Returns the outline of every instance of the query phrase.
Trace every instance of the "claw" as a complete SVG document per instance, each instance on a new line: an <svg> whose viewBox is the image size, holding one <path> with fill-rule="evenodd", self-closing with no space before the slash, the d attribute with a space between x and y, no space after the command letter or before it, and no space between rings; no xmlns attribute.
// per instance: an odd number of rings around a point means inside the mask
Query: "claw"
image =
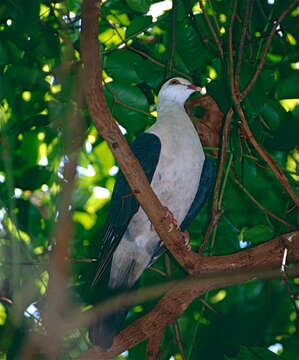
<svg viewBox="0 0 299 360"><path fill-rule="evenodd" d="M168 208L169 207L164 207L166 211L166 213L165 218L169 217L171 221L169 225L168 233L172 231L174 227L180 231L181 231L180 227L177 222L173 214ZM186 247L188 251L191 251L191 246L189 241L190 237L188 231L183 231L185 232L182 232L184 238L184 242Z"/></svg>
<svg viewBox="0 0 299 360"><path fill-rule="evenodd" d="M185 230L186 231L182 232L185 242L185 245L188 251L191 251L191 247L190 242L189 243L190 237L189 232Z"/></svg>
<svg viewBox="0 0 299 360"><path fill-rule="evenodd" d="M174 226L173 222L172 224L171 222L169 226L168 232L171 232L173 230Z"/></svg>

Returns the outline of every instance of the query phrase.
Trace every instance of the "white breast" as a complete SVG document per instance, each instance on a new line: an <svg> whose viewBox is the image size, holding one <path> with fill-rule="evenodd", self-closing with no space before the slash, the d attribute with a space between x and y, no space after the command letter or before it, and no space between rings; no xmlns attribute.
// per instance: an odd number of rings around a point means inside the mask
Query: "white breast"
<svg viewBox="0 0 299 360"><path fill-rule="evenodd" d="M197 192L204 160L204 155L198 134L186 113L181 113L179 117L177 113L169 123L169 127L157 129L153 127L148 131L155 134L161 139L161 151L159 161L151 184L155 192L163 205L168 207L173 213L179 224L183 221Z"/></svg>

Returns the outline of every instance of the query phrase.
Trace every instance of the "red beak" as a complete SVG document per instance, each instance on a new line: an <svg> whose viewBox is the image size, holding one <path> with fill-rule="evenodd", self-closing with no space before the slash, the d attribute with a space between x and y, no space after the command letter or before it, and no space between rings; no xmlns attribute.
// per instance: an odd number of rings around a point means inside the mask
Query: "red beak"
<svg viewBox="0 0 299 360"><path fill-rule="evenodd" d="M192 84L188 85L188 88L196 91L201 91L201 88L196 86Z"/></svg>

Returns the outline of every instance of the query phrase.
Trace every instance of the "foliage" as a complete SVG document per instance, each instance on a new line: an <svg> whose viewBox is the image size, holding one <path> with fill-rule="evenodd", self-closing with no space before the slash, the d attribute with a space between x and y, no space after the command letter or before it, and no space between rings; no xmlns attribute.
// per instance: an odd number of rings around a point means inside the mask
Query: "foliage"
<svg viewBox="0 0 299 360"><path fill-rule="evenodd" d="M79 104L74 91L81 65L79 44L82 0L3 0L0 5L0 250L0 359L19 359L22 340L27 337L30 329L42 332L43 328L36 307L42 309L49 279L49 260L55 243L54 228L59 216L65 165L72 156L67 145L72 109L78 107L86 127L81 136L82 146L79 153L76 182L69 209L72 215L74 231L69 257L72 263L73 275L68 281L74 300L85 309L92 301L88 295L88 287L94 271L94 264L86 260L96 258L109 201L118 168L110 151L93 126L85 105ZM223 60L199 3L192 0L177 1L176 11L168 10L154 18L151 11L158 2L151 0L108 0L103 3L99 24L99 38L102 54L104 88L108 105L114 117L125 130L128 142L155 121L155 101L158 90L168 74L186 77L205 88L218 104L224 114L234 105L231 93L231 71L229 59L229 31L233 8L232 1L216 0L204 2L208 18L222 44ZM205 299L215 311L210 311L198 301L194 302L178 320L183 348L187 359L270 359L275 358L294 359L298 352L298 318L285 286L279 287L279 281L257 281L206 294ZM240 119L236 112L231 123L228 152L221 189L223 214L204 254L224 255L269 240L298 226L299 216L288 193L253 146L240 125ZM286 16L274 35L261 73L242 105L249 126L258 142L276 161L285 174L294 192L298 195L299 129L299 33L298 26L299 6L298 2ZM241 91L246 88L261 59L273 25L291 1L251 0L240 75ZM86 330L74 330L63 343L60 359L74 358L89 347ZM190 227L192 247L195 251L201 244L211 217L211 199ZM232 37L235 60L237 64L246 10L246 1L239 1ZM173 326L165 331L162 346L162 359L182 359ZM131 309L126 323L132 322L149 311L157 301L149 301ZM147 269L141 280L141 287L165 281L161 275ZM144 344L139 344L120 358L144 359ZM173 259L171 277L180 278L185 275ZM295 293L299 283L299 278L289 281ZM266 349L277 343L278 356ZM154 265L165 272L164 258Z"/></svg>

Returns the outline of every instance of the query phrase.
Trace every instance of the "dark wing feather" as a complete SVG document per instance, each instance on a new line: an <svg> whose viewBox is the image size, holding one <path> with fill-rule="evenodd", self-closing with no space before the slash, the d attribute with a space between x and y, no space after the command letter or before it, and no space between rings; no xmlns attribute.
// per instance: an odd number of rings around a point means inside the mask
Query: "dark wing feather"
<svg viewBox="0 0 299 360"><path fill-rule="evenodd" d="M95 276L91 285L92 287L99 278L100 278L111 259L115 250L119 243L132 217L139 210L139 204L124 176L121 171L120 171L117 177L112 196L104 233L102 239L99 255L98 265ZM137 136L131 147L132 151L140 163L150 183L151 182L160 156L161 144L159 139L155 134L144 133L138 136Z"/></svg>
<svg viewBox="0 0 299 360"><path fill-rule="evenodd" d="M185 218L180 227L182 231L185 231L189 226L193 220L198 214L210 195L213 189L215 184L216 174L216 168L213 160L206 157L203 167L200 182L197 193Z"/></svg>

